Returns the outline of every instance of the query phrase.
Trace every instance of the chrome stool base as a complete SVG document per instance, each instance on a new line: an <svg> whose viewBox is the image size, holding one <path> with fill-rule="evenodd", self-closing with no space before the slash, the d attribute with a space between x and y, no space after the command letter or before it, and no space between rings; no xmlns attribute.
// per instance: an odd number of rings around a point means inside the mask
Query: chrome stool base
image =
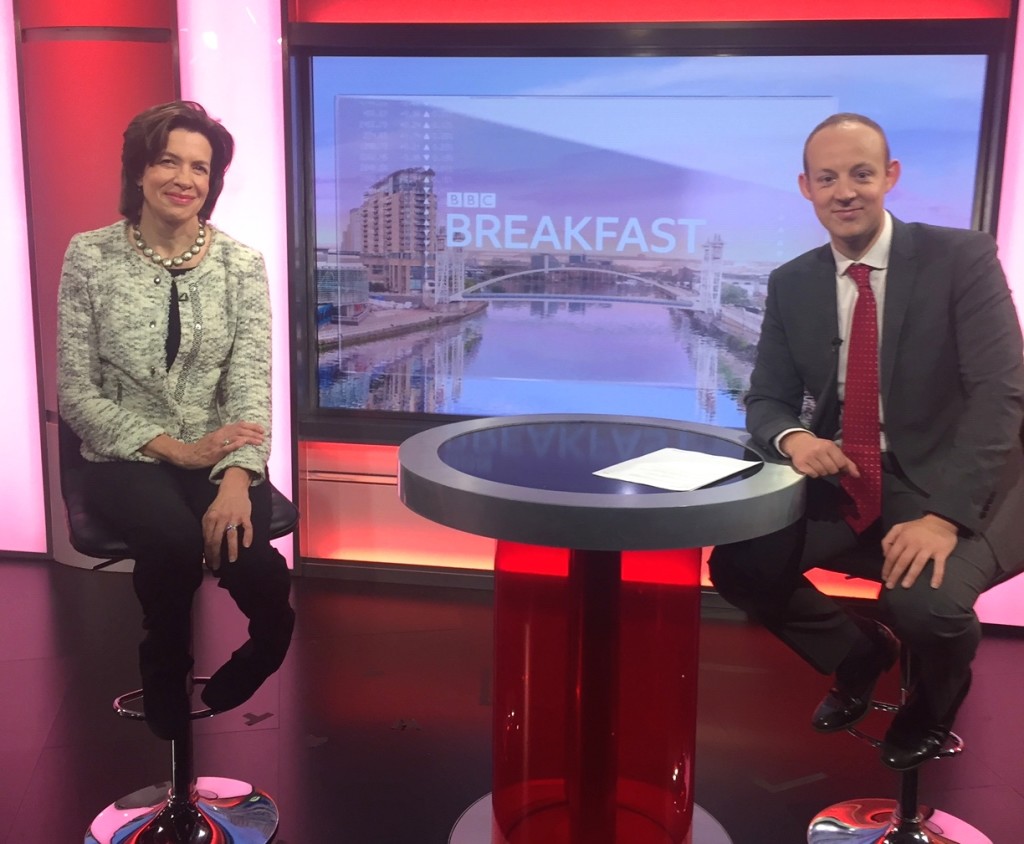
<svg viewBox="0 0 1024 844"><path fill-rule="evenodd" d="M267 794L242 781L213 777L199 777L188 799L179 801L170 797L170 782L141 789L111 804L93 820L83 844L232 844L270 844L276 835L279 819L277 806Z"/></svg>
<svg viewBox="0 0 1024 844"><path fill-rule="evenodd" d="M172 780L138 790L111 804L94 819L84 839L84 844L270 844L275 838L279 821L278 807L267 794L246 782L227 778L194 776L191 721L216 715L216 711L200 705L190 713L188 728L181 737L170 742L172 767ZM142 690L136 690L115 698L114 708L119 716L132 720L145 720ZM192 677L192 692L208 683L208 677Z"/></svg>
<svg viewBox="0 0 1024 844"><path fill-rule="evenodd" d="M807 844L992 844L991 840L972 826L951 815L922 806L919 801L919 766L900 772L900 794L898 800L869 798L843 801L827 808L817 814L808 826ZM954 758L963 752L965 744L958 734L950 732L942 747L931 759ZM905 701L914 676L909 651L901 647L901 703ZM854 726L846 731L877 749L883 745L883 740L863 732ZM899 705L872 700L872 709L895 715L900 709Z"/></svg>
<svg viewBox="0 0 1024 844"><path fill-rule="evenodd" d="M909 819L898 817L898 801L869 798L838 803L820 812L810 823L807 836L808 844L992 844L990 839L971 825L943 812L921 808L918 817Z"/></svg>

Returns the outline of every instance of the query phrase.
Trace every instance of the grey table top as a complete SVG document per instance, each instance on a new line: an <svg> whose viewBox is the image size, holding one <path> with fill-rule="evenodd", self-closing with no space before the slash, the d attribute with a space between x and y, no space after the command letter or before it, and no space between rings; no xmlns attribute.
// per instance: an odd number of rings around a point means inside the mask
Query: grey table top
<svg viewBox="0 0 1024 844"><path fill-rule="evenodd" d="M399 448L399 488L401 499L413 511L430 520L463 531L507 541L590 550L646 550L695 547L738 541L769 533L795 521L803 511L803 478L787 465L768 461L735 477L695 491L677 492L594 476L595 470L669 446L747 459L763 459L743 432L708 425L655 418L609 415L545 414L484 418L439 426L411 437Z"/></svg>

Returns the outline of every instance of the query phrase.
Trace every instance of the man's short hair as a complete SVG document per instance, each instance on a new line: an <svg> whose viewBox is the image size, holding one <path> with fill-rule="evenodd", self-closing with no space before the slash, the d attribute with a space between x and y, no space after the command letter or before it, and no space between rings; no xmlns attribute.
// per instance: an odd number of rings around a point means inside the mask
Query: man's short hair
<svg viewBox="0 0 1024 844"><path fill-rule="evenodd" d="M803 152L803 166L805 175L808 170L807 150L810 142L816 134L826 128L846 123L854 123L863 125L873 130L879 134L883 142L886 166L891 162L890 148L885 132L877 122L866 116L857 113L847 112L841 112L828 117L816 126L810 133L805 142Z"/></svg>

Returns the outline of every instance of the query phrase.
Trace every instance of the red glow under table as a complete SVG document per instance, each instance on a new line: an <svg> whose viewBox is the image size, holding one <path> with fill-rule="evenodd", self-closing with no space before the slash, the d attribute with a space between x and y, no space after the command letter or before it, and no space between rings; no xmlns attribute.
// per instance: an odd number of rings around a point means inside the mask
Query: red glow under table
<svg viewBox="0 0 1024 844"><path fill-rule="evenodd" d="M595 470L666 447L757 460L746 435L729 429L653 418L598 415L533 415L474 420L441 426L413 436L399 447L399 493L409 509L437 523L499 540L495 562L495 612L491 844L690 844L694 839L694 780L701 547L767 534L797 520L803 509L803 480L786 465L765 462L735 477L693 492L673 492L593 475Z"/></svg>

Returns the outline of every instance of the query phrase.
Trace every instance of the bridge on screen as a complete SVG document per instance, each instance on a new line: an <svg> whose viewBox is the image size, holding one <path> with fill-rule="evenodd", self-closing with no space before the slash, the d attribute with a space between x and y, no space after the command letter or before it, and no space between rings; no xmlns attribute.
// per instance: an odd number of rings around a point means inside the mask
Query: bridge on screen
<svg viewBox="0 0 1024 844"><path fill-rule="evenodd" d="M563 301L574 302L651 304L674 309L691 310L703 310L696 293L661 281L621 271L589 266L562 266L521 270L469 285L459 290L456 284L447 297L448 301ZM583 284L598 277L605 282L611 281L637 285L639 289L631 287L610 292L589 292L585 290L565 290L570 278L564 281L556 276L574 276ZM526 282L532 277L546 276L552 283L541 289L522 289L510 290L494 289L503 287L511 280ZM446 293L439 282L438 293L439 301Z"/></svg>

